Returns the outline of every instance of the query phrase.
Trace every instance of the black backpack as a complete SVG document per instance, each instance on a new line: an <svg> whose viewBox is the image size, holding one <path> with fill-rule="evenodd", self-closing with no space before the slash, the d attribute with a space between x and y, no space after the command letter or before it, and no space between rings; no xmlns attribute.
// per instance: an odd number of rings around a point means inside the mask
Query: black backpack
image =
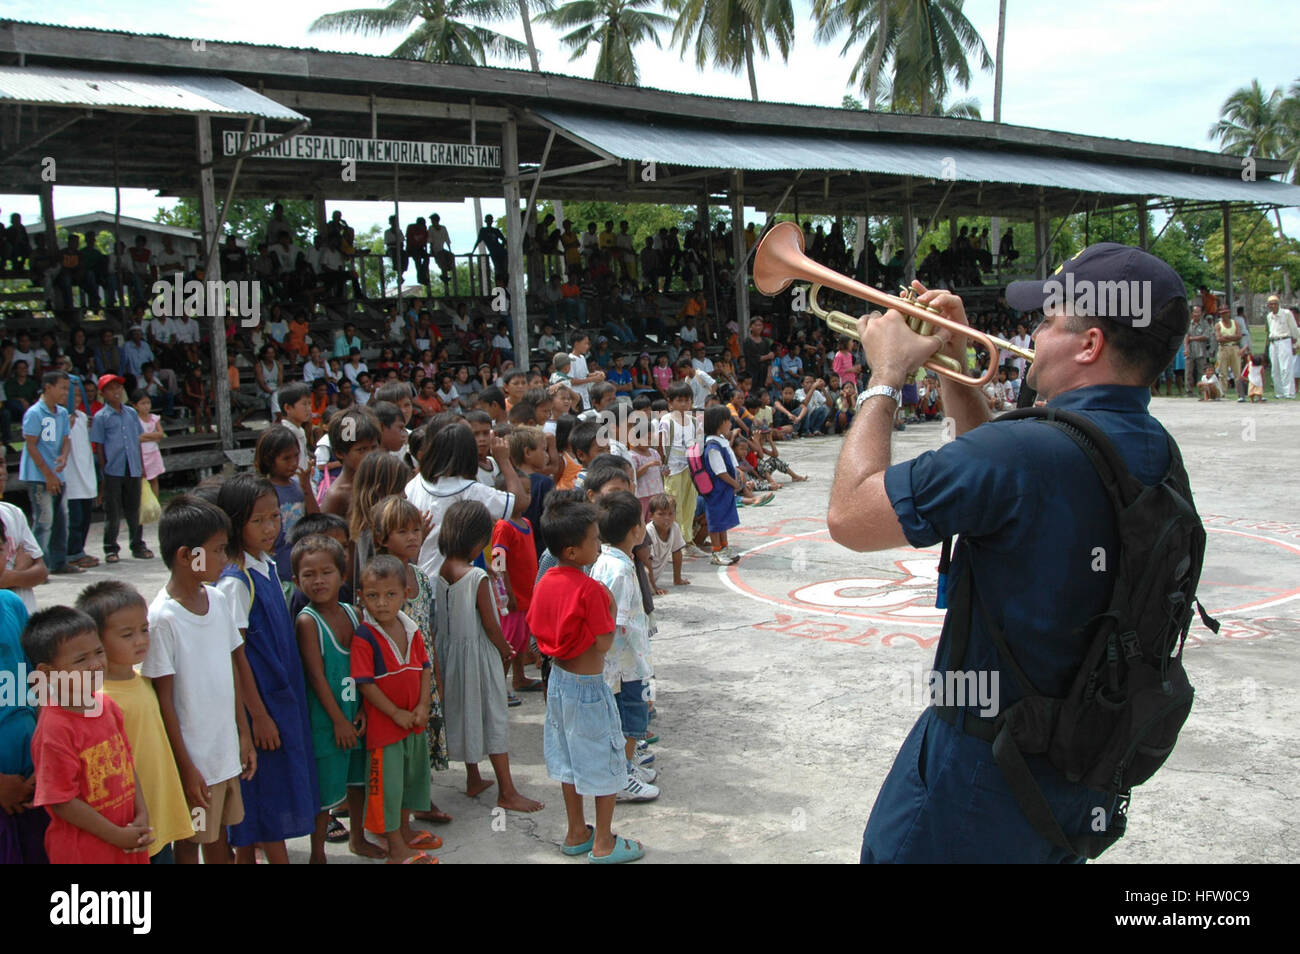
<svg viewBox="0 0 1300 954"><path fill-rule="evenodd" d="M960 670L969 638L971 610L977 603L1000 657L1025 695L991 722L965 718L964 731L993 743L993 755L1020 807L1037 832L1058 847L1080 857L1095 858L1124 834L1130 790L1150 778L1171 753L1192 705L1194 692L1182 664L1182 649L1196 605L1206 626L1217 633L1220 623L1208 616L1194 596L1203 561L1206 539L1177 445L1169 438L1169 469L1159 484L1148 487L1133 477L1109 438L1085 416L1053 409L1029 407L1002 414L998 421L1038 417L1071 437L1092 461L1115 508L1119 544L1109 608L1084 625L1090 636L1084 658L1065 699L1045 697L1034 687L1012 655L1005 638L972 585L969 571L954 582L951 610L955 623L949 669ZM1118 799L1112 819L1094 818L1094 835L1070 838L1062 831L1023 756L1045 755L1067 780L1109 793ZM938 706L940 717L955 724L956 709Z"/></svg>

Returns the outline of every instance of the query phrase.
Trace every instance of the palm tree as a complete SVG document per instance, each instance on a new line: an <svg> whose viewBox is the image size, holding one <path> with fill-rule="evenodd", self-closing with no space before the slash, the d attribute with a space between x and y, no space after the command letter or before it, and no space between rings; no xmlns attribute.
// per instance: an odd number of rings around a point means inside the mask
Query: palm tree
<svg viewBox="0 0 1300 954"><path fill-rule="evenodd" d="M571 60L575 60L586 54L590 44L594 42L600 45L593 78L598 81L636 85L640 76L632 47L648 39L657 47L661 46L657 30L672 24L672 19L664 14L640 9L652 4L655 0L573 0L540 15L538 20L561 29L575 28L559 39L572 51Z"/></svg>
<svg viewBox="0 0 1300 954"><path fill-rule="evenodd" d="M769 55L769 43L786 63L794 40L794 17L792 0L665 0L665 8L679 17L672 37L684 56L690 46L694 43L696 66L702 71L709 63L734 73L745 68L753 101L758 101L758 94L754 63L756 53L765 58Z"/></svg>
<svg viewBox="0 0 1300 954"><path fill-rule="evenodd" d="M468 21L497 22L509 17L514 9L508 0L392 0L386 7L351 9L321 16L310 25L309 32L355 33L361 35L378 35L409 28L413 21L420 21L390 54L394 57L463 65L486 65L488 55L514 60L523 59L529 48L515 39Z"/></svg>
<svg viewBox="0 0 1300 954"><path fill-rule="evenodd" d="M1007 0L999 0L999 15L996 48L994 97L994 123L1001 123L1001 107L1004 67L1004 48Z"/></svg>
<svg viewBox="0 0 1300 954"><path fill-rule="evenodd" d="M1249 86L1237 88L1221 106L1219 119L1208 131L1209 138L1218 139L1223 154L1246 157L1271 158L1287 158L1289 150L1294 151L1294 120L1300 108L1289 104L1281 89L1276 87L1267 96L1256 78ZM1275 206L1274 211L1279 234L1284 236L1279 211ZM1293 85L1293 93L1300 92L1300 81Z"/></svg>
<svg viewBox="0 0 1300 954"><path fill-rule="evenodd" d="M814 13L819 24L816 37L824 41L847 29L848 35L841 53L859 52L849 77L874 105L885 85L886 63L889 67L888 85L897 101L915 103L922 114L933 114L935 105L944 101L953 84L966 90L972 78L967 56L976 55L979 70L991 70L994 64L979 33L963 13L963 0L815 0Z"/></svg>

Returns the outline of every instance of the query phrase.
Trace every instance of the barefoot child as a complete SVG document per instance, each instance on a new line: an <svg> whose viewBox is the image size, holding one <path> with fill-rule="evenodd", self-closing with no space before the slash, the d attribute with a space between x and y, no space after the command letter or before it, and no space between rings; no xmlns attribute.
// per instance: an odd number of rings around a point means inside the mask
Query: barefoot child
<svg viewBox="0 0 1300 954"><path fill-rule="evenodd" d="M369 759L365 829L386 838L389 864L429 864L438 862L421 850L439 846L442 842L429 832L414 833L410 825L410 811L424 809L430 802L429 758L423 732L428 721L432 674L423 639L414 622L400 610L406 599L406 572L401 562L391 555L377 555L364 569L361 578L361 596L365 611L364 621L358 626L351 650L351 674L361 692L366 720L366 743Z"/></svg>
<svg viewBox="0 0 1300 954"><path fill-rule="evenodd" d="M434 645L435 635L432 620L433 587L428 577L416 562L425 534L424 522L418 509L403 497L399 488L396 494L386 497L373 506L370 517L375 553L396 556L406 567L406 600L401 609L419 628L432 669L429 718L426 729L430 766L435 771L443 771L449 768L446 743L442 702L443 677ZM453 819L431 802L428 810L417 810L413 818L444 825Z"/></svg>
<svg viewBox="0 0 1300 954"><path fill-rule="evenodd" d="M197 864L201 845L205 864L228 863L227 828L244 818L240 780L255 777L257 757L241 698L234 653L243 645L228 598L214 586L225 564L231 522L222 509L195 496L183 495L172 500L163 511L158 527L159 543L171 577L149 606L150 644L140 673L151 679L188 805L196 821L194 838L174 843L176 863Z"/></svg>
<svg viewBox="0 0 1300 954"><path fill-rule="evenodd" d="M472 563L492 541L494 522L486 507L478 501L462 500L452 505L443 516L437 542L444 559L436 576L434 601L437 655L443 668L448 758L466 763L468 797L476 797L493 784L481 778L477 763L489 757L499 786L497 805L512 811L533 812L543 809L543 803L524 797L515 787L510 771L507 744L507 705L503 663L509 663L516 655L502 634L492 590L486 571Z"/></svg>
<svg viewBox="0 0 1300 954"><path fill-rule="evenodd" d="M605 656L613 641L617 608L609 591L599 582L587 576L582 568L595 562L600 553L596 509L590 505L556 494L542 516L549 548L559 561L536 585L528 619L541 651L553 659L548 682L544 746L548 776L561 783L568 825L562 851L569 856L585 855L593 863L632 862L644 856L643 845L612 833L612 821L617 793L627 785L624 760L609 757L624 746L618 707L603 677ZM595 827L585 824L585 796L595 798Z"/></svg>
<svg viewBox="0 0 1300 954"><path fill-rule="evenodd" d="M61 689L42 704L32 742L35 782L33 806L46 808L51 818L45 833L45 850L51 864L148 864L147 849L154 839L142 788L138 779L120 708L99 690L105 659L95 622L83 612L58 605L32 615L21 637L23 651L39 672Z"/></svg>
<svg viewBox="0 0 1300 954"><path fill-rule="evenodd" d="M172 843L189 839L194 835L190 811L167 737L156 694L149 679L136 674L134 667L146 659L150 643L148 605L132 585L118 580L106 580L86 587L76 600L76 608L94 619L106 657L104 693L119 706L139 781L154 829L154 839L148 848L149 862L171 864L174 860Z"/></svg>
<svg viewBox="0 0 1300 954"><path fill-rule="evenodd" d="M365 717L354 692L347 691L350 680L350 652L358 619L352 605L338 602L346 568L346 554L338 541L319 533L302 538L294 545L291 556L293 577L309 603L295 619L295 632L309 688L308 705L320 798L311 839L311 863L325 863L324 843L330 820L329 809L346 801L351 819L359 819L363 816L368 765L364 745ZM363 857L384 857L383 850L360 835L352 846L353 853Z"/></svg>
<svg viewBox="0 0 1300 954"><path fill-rule="evenodd" d="M221 484L217 505L230 516L232 530L227 552L229 563L222 572L216 587L228 597L245 645L235 655L243 705L248 713L260 767L253 779L240 781L245 820L231 827L230 838L239 863L255 863L255 849L261 849L269 863L289 863L284 840L313 833L317 808L317 782L307 706L307 689L293 623L271 552L280 530L278 497L269 481L254 473L241 473Z"/></svg>

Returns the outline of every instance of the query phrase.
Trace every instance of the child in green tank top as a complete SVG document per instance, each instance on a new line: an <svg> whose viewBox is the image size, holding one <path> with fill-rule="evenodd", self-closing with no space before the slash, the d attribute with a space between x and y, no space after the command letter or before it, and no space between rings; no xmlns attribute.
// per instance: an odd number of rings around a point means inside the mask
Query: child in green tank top
<svg viewBox="0 0 1300 954"><path fill-rule="evenodd" d="M309 687L308 708L320 793L319 811L311 838L311 863L325 864L325 836L329 822L329 809L346 800L352 821L350 832L350 851L364 857L384 857L384 851L366 839L362 824L368 764L364 743L365 719L359 695L350 673L350 648L358 618L352 606L338 601L346 567L346 553L336 540L321 534L312 534L295 543L290 557L296 584L310 602L295 619L295 631Z"/></svg>

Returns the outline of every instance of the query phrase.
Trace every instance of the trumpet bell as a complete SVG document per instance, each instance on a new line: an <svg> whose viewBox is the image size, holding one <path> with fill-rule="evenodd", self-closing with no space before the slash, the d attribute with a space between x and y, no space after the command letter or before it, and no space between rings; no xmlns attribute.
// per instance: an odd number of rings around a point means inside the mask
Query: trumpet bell
<svg viewBox="0 0 1300 954"><path fill-rule="evenodd" d="M761 240L752 262L752 277L758 292L770 297L781 293L803 274L799 267L806 261L804 240L802 230L794 222L781 222L773 226Z"/></svg>

